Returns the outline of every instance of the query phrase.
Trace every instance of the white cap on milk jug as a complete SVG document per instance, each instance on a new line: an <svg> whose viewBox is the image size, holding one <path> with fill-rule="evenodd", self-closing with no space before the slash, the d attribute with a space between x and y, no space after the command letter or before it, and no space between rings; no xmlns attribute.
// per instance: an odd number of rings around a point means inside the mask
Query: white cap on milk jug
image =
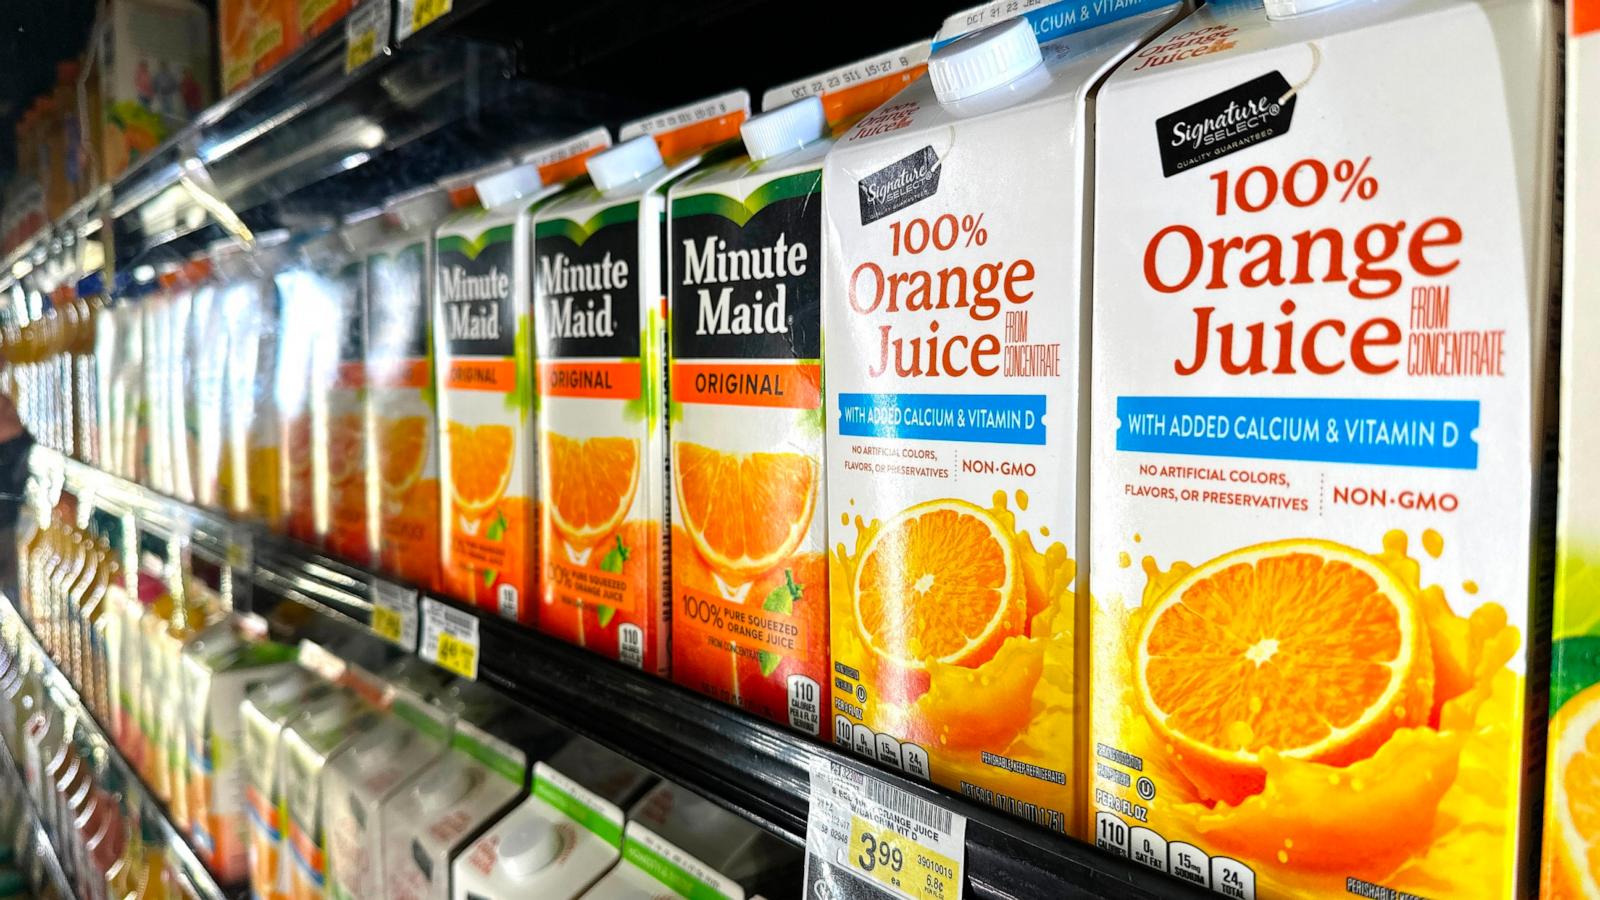
<svg viewBox="0 0 1600 900"><path fill-rule="evenodd" d="M515 879L522 879L546 867L555 859L562 849L560 837L550 821L538 816L526 817L503 833L498 849L499 860L506 873Z"/></svg>
<svg viewBox="0 0 1600 900"><path fill-rule="evenodd" d="M937 99L943 104L966 99L1017 80L1042 64L1042 54L1031 24L1026 18L1020 16L966 35L938 49L930 56L927 73Z"/></svg>
<svg viewBox="0 0 1600 900"><path fill-rule="evenodd" d="M585 165L592 181L602 193L633 181L642 175L663 167L664 162L654 138L649 135L642 135L589 157Z"/></svg>
<svg viewBox="0 0 1600 900"><path fill-rule="evenodd" d="M740 130L748 156L755 161L762 161L803 147L819 139L825 134L827 126L825 110L819 96L810 96L755 116L742 123Z"/></svg>
<svg viewBox="0 0 1600 900"><path fill-rule="evenodd" d="M1345 0L1265 0L1264 5L1265 11L1269 20L1276 20L1289 18L1322 10L1343 3Z"/></svg>
<svg viewBox="0 0 1600 900"><path fill-rule="evenodd" d="M472 776L460 766L450 766L442 777L422 779L416 787L416 796L422 810L427 813L435 812L464 798L472 788Z"/></svg>
<svg viewBox="0 0 1600 900"><path fill-rule="evenodd" d="M530 164L520 164L488 175L476 181L474 186L480 202L486 208L495 208L533 195L543 187L543 180L536 165Z"/></svg>

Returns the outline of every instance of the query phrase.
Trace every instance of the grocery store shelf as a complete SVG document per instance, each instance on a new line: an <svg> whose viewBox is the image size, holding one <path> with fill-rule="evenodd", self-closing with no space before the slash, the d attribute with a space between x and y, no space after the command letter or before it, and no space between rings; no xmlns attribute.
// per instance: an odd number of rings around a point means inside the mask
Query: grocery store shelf
<svg viewBox="0 0 1600 900"><path fill-rule="evenodd" d="M723 804L797 846L804 846L809 798L809 771L814 760L825 759L871 770L876 777L967 817L968 896L983 898L1196 898L1210 895L1121 858L1023 824L999 812L885 770L662 680L446 599L433 598L477 617L480 632L479 679L522 705L543 714ZM251 528L253 611L271 619L283 601L306 607L357 632L371 633L370 572L327 557L301 543ZM186 522L192 535L240 534L248 529L48 451L36 451L34 466L38 479L153 512L164 522Z"/></svg>
<svg viewBox="0 0 1600 900"><path fill-rule="evenodd" d="M0 780L5 782L9 793L20 798L24 807L21 814L32 834L32 841L39 858L37 870L41 872L44 880L62 897L71 897L75 895L52 842L44 827L41 812L26 787L21 767L12 749L0 740ZM33 864L26 860L18 860L25 874L29 874ZM36 892L45 886L35 882L32 886ZM15 834L5 834L2 839L12 840Z"/></svg>
<svg viewBox="0 0 1600 900"><path fill-rule="evenodd" d="M234 900L248 896L248 890L242 885L220 885L196 855L184 836L174 824L166 807L144 784L135 770L111 740L109 731L91 712L67 677L48 655L27 621L9 599L0 595L0 621L19 621L25 644L23 650L38 660L43 669L45 685L57 708L70 714L85 726L95 751L103 754L109 765L116 769L124 791L130 795L129 806L151 814L150 818L157 822L171 867L182 880L186 895L206 900ZM63 896L75 896L75 891L68 890Z"/></svg>

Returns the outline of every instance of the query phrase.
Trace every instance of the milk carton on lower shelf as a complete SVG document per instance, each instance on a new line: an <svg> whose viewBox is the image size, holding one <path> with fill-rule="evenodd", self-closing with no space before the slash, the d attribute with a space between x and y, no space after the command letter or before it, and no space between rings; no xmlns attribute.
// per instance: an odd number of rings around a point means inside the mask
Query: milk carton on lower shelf
<svg viewBox="0 0 1600 900"><path fill-rule="evenodd" d="M369 732L358 737L347 750L331 760L323 775L322 816L328 845L327 868L329 895L337 900L382 900L386 895L382 859L383 837L381 807L387 800L405 788L447 750L454 717L446 710L411 691L398 691L389 710Z"/></svg>
<svg viewBox="0 0 1600 900"><path fill-rule="evenodd" d="M1097 104L1092 423L1093 830L1099 846L1229 897L1524 896L1534 877L1527 760L1540 749L1547 586L1533 547L1548 430L1547 303L1555 89L1550 6L1531 1L1335 3L1208 4L1161 35L1109 78Z"/></svg>
<svg viewBox="0 0 1600 900"><path fill-rule="evenodd" d="M1600 785L1595 778L1600 732L1600 643L1600 422L1593 413L1600 390L1600 358L1591 349L1600 344L1600 210L1600 1L1578 0L1568 3L1567 80L1565 151L1561 469L1552 658L1541 897L1547 898L1600 898L1600 869L1596 869L1594 851L1600 836L1586 812L1600 801Z"/></svg>
<svg viewBox="0 0 1600 900"><path fill-rule="evenodd" d="M1029 18L1008 18L959 37L940 35L925 77L861 120L831 150L823 173L828 495L834 741L883 764L943 785L1057 832L1081 831L1083 742L1080 657L1086 614L1080 556L1083 474L1080 373L1084 365L1091 111L1094 90L1107 72L1179 12L1178 4L1148 4L1123 17L1040 43Z"/></svg>
<svg viewBox="0 0 1600 900"><path fill-rule="evenodd" d="M286 896L288 883L285 857L283 852L284 814L282 771L279 751L284 725L305 709L315 705L331 688L308 671L296 670L278 681L263 685L249 692L241 705L243 770L246 774L245 797L248 818L247 855L252 900L275 900Z"/></svg>
<svg viewBox="0 0 1600 900"><path fill-rule="evenodd" d="M566 739L550 722L531 714L506 710L496 713L486 725L475 724L470 713L457 720L447 752L382 805L384 896L390 900L446 900L450 895L451 864L454 857L490 823L498 819L523 792L529 761L543 758Z"/></svg>
<svg viewBox="0 0 1600 900"><path fill-rule="evenodd" d="M280 817L284 824L288 896L292 900L320 900L326 896L326 836L322 819L322 775L329 759L341 752L376 722L375 711L353 691L341 688L330 693L285 726L279 752L283 808Z"/></svg>
<svg viewBox="0 0 1600 900"><path fill-rule="evenodd" d="M625 807L653 780L649 773L620 756L585 739L575 739L548 760L534 765L531 794L458 855L452 867L452 897L456 900L511 900L522 897L538 897L542 900L574 900L617 863L622 849Z"/></svg>

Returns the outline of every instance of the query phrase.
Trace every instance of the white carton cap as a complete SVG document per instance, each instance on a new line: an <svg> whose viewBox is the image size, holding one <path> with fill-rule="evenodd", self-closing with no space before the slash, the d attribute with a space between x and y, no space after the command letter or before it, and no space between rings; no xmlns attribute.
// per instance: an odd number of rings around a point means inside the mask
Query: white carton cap
<svg viewBox="0 0 1600 900"><path fill-rule="evenodd" d="M1015 81L1042 63L1042 54L1031 25L1026 18L1017 17L966 35L935 51L929 59L928 76L940 103L959 101Z"/></svg>
<svg viewBox="0 0 1600 900"><path fill-rule="evenodd" d="M562 848L560 837L551 822L541 816L527 816L506 830L502 836L498 849L500 861L506 872L514 878L521 879L543 869L556 859Z"/></svg>
<svg viewBox="0 0 1600 900"><path fill-rule="evenodd" d="M394 218L402 229L413 229L431 225L449 213L451 206L447 192L436 186L428 186L390 199L385 205L385 212Z"/></svg>
<svg viewBox="0 0 1600 900"><path fill-rule="evenodd" d="M467 771L458 766L451 766L442 776L420 780L415 789L417 801L425 813L433 813L464 798L472 788L471 777Z"/></svg>
<svg viewBox="0 0 1600 900"><path fill-rule="evenodd" d="M587 170L594 184L600 191L604 192L633 181L642 175L663 167L664 162L654 138L649 135L641 135L590 157L586 163Z"/></svg>
<svg viewBox="0 0 1600 900"><path fill-rule="evenodd" d="M741 133L747 153L753 161L762 161L798 149L819 139L825 134L827 124L824 108L819 96L810 96L747 119L741 126Z"/></svg>
<svg viewBox="0 0 1600 900"><path fill-rule="evenodd" d="M505 170L496 172L476 181L474 187L482 205L487 208L496 208L533 195L544 186L537 166L530 164L520 164Z"/></svg>

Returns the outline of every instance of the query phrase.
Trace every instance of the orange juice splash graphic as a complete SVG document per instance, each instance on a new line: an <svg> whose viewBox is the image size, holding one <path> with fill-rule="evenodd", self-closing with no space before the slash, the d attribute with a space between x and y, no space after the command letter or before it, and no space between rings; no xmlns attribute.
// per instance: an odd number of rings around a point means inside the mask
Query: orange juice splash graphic
<svg viewBox="0 0 1600 900"><path fill-rule="evenodd" d="M1422 584L1420 562L1408 554L1408 535L1397 530L1386 533L1376 555L1318 540L1277 541L1278 558L1330 548L1327 567L1377 567L1377 579L1392 579L1421 627L1411 646L1427 656L1403 667L1411 682L1387 705L1349 730L1377 735L1350 750L1329 749L1321 760L1274 748L1262 735L1282 735L1294 729L1272 724L1272 702L1286 712L1293 710L1293 696L1252 696L1248 688L1213 693L1212 735L1224 750L1247 746L1256 752L1232 772L1175 730L1171 711L1150 709L1153 676L1137 674L1152 656L1150 621L1186 580L1185 599L1194 593L1196 566L1175 561L1164 571L1151 556L1141 560L1147 579L1139 607L1095 603L1093 629L1097 659L1115 660L1116 669L1095 674L1104 683L1125 685L1121 702L1098 704L1095 727L1141 758L1156 782L1169 786L1151 801L1152 820L1159 813L1166 839L1189 841L1245 861L1256 870L1261 897L1341 892L1349 876L1425 897L1471 897L1488 885L1503 883L1516 804L1501 776L1519 757L1523 677L1508 667L1522 640L1499 604L1485 603L1463 618L1452 611L1443 587ZM1346 613L1312 614L1298 622L1318 629L1312 643L1374 617ZM1360 646L1368 656L1405 656L1392 641L1381 653L1370 640ZM1421 537L1426 553L1437 557L1444 539L1430 530ZM1277 634L1273 650L1290 654L1299 635ZM1315 690L1314 676L1286 682L1283 691ZM1261 656L1261 636L1236 634L1251 653ZM1229 655L1207 662L1214 669L1233 664ZM1359 694L1364 681L1342 685L1348 693ZM1243 710L1223 710L1229 702L1243 702Z"/></svg>

